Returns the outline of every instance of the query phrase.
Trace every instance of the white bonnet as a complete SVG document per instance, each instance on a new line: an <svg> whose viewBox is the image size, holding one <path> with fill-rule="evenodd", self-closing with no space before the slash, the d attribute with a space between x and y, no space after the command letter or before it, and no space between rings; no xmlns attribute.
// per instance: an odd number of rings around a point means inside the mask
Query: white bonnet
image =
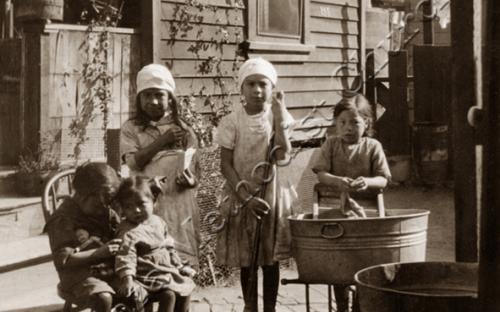
<svg viewBox="0 0 500 312"><path fill-rule="evenodd" d="M273 84L274 87L277 82L277 74L275 69L273 65L268 61L264 59L259 57L260 58L255 58L249 59L243 63L239 70L238 77L238 86L240 90L242 85L244 81L247 77L255 74L259 74L264 76L270 80Z"/></svg>
<svg viewBox="0 0 500 312"><path fill-rule="evenodd" d="M136 81L137 87L137 94L146 89L153 88L161 89L169 91L173 93L175 89L175 82L172 75L168 69L164 65L156 64L150 64L145 66L138 72Z"/></svg>

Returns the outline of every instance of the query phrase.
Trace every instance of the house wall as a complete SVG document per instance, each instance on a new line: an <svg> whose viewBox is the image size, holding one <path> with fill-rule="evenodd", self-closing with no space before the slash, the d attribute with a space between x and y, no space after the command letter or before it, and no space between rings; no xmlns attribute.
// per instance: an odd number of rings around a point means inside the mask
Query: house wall
<svg viewBox="0 0 500 312"><path fill-rule="evenodd" d="M222 56L223 81L230 92L233 103L240 103L233 68L235 61L239 65L244 58L237 56L238 42L247 41L240 54L246 57L263 57L271 61L275 66L279 75L277 90L283 90L286 95L286 105L293 116L297 119L307 116L315 105L324 100L324 105L313 114L314 120L309 121L304 127L308 128L332 123L324 119L332 117L332 107L341 97L341 90L351 86L358 73L358 64L360 56L360 0L306 0L304 41L301 46L282 50L275 42L254 42L248 36L248 29L255 18L248 12L249 6L238 6L233 1L219 0L204 0L200 3L214 5L217 10L207 10L202 13L201 34L196 27L187 32L180 32L172 36L172 26L180 26L179 9L184 7L183 0L162 0L158 44L159 56L157 61L165 63L171 67L177 86L177 94L181 96L196 94L201 90L216 96L223 93L214 81L215 74L199 74L195 67L211 56ZM217 41L221 34L221 29L227 33L227 43L223 45L223 53L211 46L197 55L188 51L189 46L201 41L209 41L214 37ZM296 131L293 139L303 139L308 136ZM199 99L201 112L207 108L202 105L203 100Z"/></svg>
<svg viewBox="0 0 500 312"><path fill-rule="evenodd" d="M40 86L39 104L40 110L40 133L42 137L52 138L54 142L53 150L60 155L63 160L68 159L73 152L75 139L69 135L69 126L84 99L84 85L81 74L87 56L82 45L86 39L86 26L55 24L47 24L42 35L35 35L40 44L39 54L41 59L39 74L34 79L39 80ZM121 29L115 28L110 30L110 48L108 54L108 63L113 77L112 82L112 114L108 129L118 129L125 120L129 118L129 113L135 101L135 76L140 67L139 36L132 29ZM82 148L81 159L104 159L104 133L102 129L102 115L96 107L95 118L87 129L88 140ZM28 86L26 93L30 91Z"/></svg>

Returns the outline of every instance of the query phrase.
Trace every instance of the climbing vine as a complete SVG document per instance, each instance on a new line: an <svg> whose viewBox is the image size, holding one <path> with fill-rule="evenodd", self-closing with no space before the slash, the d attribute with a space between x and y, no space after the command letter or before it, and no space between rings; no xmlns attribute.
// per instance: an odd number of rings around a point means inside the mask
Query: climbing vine
<svg viewBox="0 0 500 312"><path fill-rule="evenodd" d="M226 0L228 7L224 9L214 5L202 3L198 0L186 0L184 4L176 4L173 14L173 19L170 23L170 37L168 44L173 47L180 40L185 40L190 34L195 33L195 39L189 45L186 52L193 54L197 61L194 68L197 76L204 76L213 78L214 88L210 91L206 86L202 86L197 90L192 89L189 95L180 98L182 116L192 127L202 146L212 145L213 140L212 133L222 117L230 112L232 103L231 96L238 93L235 83L229 84L225 82L229 76L235 82L237 70L242 59L241 54L237 48L232 59L230 68L224 67L224 62L228 63L224 51L228 44L235 44L237 47L242 40L242 31L237 31L232 35L228 30L231 10L243 9L244 5L241 0ZM225 25L219 16L215 21L216 31L209 39L209 33L204 28L203 22L208 14L213 14L214 16L224 10L227 23ZM196 105L197 101L203 103L203 112L199 112L200 105ZM170 66L175 66L173 61Z"/></svg>
<svg viewBox="0 0 500 312"><path fill-rule="evenodd" d="M95 118L99 111L102 117L101 129L103 130L103 139L106 143L107 128L110 120L110 116L112 105L112 83L113 77L108 63L110 43L110 34L108 28L116 25L120 17L120 11L110 5L96 7L91 1L91 6L82 11L81 20L88 24L86 31L85 38L80 48L86 56L80 73L84 88L82 95L82 102L77 107L77 112L76 116L69 125L70 135L75 137L76 141L73 150L73 157L78 160L82 151L82 146L88 139L87 130L89 125ZM106 154L106 144L104 144L104 153Z"/></svg>

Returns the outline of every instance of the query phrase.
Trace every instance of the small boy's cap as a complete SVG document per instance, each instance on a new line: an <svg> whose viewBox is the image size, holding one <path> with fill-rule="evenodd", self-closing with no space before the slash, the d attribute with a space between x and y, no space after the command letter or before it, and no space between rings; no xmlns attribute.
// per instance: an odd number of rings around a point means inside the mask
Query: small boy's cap
<svg viewBox="0 0 500 312"><path fill-rule="evenodd" d="M259 74L264 76L270 80L273 84L274 87L277 82L277 74L275 69L273 65L268 61L264 59L259 57L260 58L253 58L248 60L240 67L238 77L238 86L240 90L242 85L244 81L247 77L255 74Z"/></svg>
<svg viewBox="0 0 500 312"><path fill-rule="evenodd" d="M164 65L156 64L150 64L145 66L138 72L136 81L137 87L137 94L146 89L154 88L166 90L172 93L175 91L175 82L172 75L168 69Z"/></svg>

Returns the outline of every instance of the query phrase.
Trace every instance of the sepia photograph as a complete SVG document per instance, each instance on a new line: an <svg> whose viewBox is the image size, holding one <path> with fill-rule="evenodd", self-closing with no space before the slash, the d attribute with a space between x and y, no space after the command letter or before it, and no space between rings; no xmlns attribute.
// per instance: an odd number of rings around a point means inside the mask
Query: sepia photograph
<svg viewBox="0 0 500 312"><path fill-rule="evenodd" d="M500 49L500 1L483 0L0 0L0 312L395 312L500 312Z"/></svg>

